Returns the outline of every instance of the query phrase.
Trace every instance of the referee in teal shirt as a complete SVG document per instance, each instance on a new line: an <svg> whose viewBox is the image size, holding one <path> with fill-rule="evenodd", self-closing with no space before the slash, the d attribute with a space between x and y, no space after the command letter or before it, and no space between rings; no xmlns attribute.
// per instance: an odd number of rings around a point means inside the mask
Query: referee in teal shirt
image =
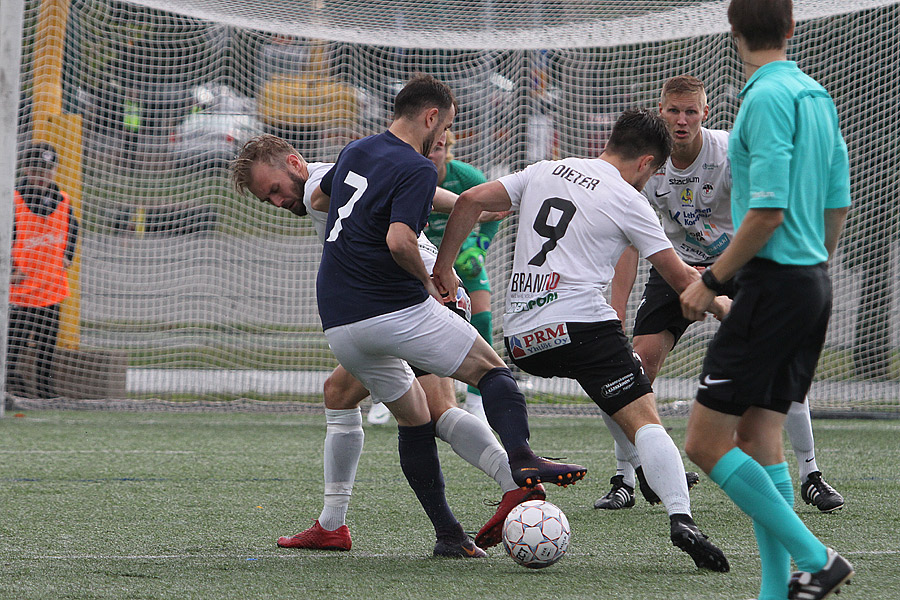
<svg viewBox="0 0 900 600"><path fill-rule="evenodd" d="M747 79L729 147L732 175L732 216L737 229L731 244L701 278L682 292L681 301L686 318L700 320L715 296L723 293L722 283L734 277L737 290L731 310L709 346L688 426L685 451L752 520L763 568L758 600L817 599L828 596L854 573L849 562L818 540L793 511L793 486L783 452L782 427L792 402L804 402L824 343L831 311L832 291L827 262L834 251L850 205L849 162L834 103L824 88L786 59L786 45L794 30L791 0L732 0L727 11L733 36ZM790 575L791 557L800 571Z"/></svg>

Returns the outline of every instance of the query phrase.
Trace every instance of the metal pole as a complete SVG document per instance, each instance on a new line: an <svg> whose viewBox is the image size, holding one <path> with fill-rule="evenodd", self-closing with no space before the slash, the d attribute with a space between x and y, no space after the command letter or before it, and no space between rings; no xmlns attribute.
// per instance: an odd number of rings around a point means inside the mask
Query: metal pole
<svg viewBox="0 0 900 600"><path fill-rule="evenodd" d="M0 403L0 418L4 415L5 409L9 306L9 293L11 265L12 225L14 211L13 202L15 170L17 151L16 147L20 84L20 67L23 30L24 0L4 0L0 5L0 396L4 401Z"/></svg>

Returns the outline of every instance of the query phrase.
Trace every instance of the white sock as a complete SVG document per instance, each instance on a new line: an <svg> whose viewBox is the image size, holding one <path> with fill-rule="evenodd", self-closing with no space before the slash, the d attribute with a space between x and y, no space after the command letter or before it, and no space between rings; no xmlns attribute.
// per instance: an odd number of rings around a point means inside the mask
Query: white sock
<svg viewBox="0 0 900 600"><path fill-rule="evenodd" d="M364 434L360 408L341 410L326 409L326 435L324 445L324 505L318 523L326 530L333 531L344 525L360 456L363 448Z"/></svg>
<svg viewBox="0 0 900 600"><path fill-rule="evenodd" d="M814 471L819 471L815 456L815 447L810 415L808 397L801 403L792 402L784 426L787 432L798 463L799 474L801 483L806 480L807 476Z"/></svg>
<svg viewBox="0 0 900 600"><path fill-rule="evenodd" d="M678 449L662 425L656 424L646 424L635 433L635 445L640 456L644 474L650 487L656 492L665 506L669 515L678 514L691 515L689 494L686 482L683 460Z"/></svg>
<svg viewBox="0 0 900 600"><path fill-rule="evenodd" d="M607 413L601 411L602 416L615 442L615 450L617 461L617 474L621 474L620 473L620 467L623 463L629 467L625 471L621 471L623 475L623 482L635 489L635 469L641 466L641 460L635 447L621 428Z"/></svg>
<svg viewBox="0 0 900 600"><path fill-rule="evenodd" d="M483 405L483 401L480 394L467 391L465 402L465 410L480 420L487 425L487 420Z"/></svg>
<svg viewBox="0 0 900 600"><path fill-rule="evenodd" d="M455 453L466 461L480 469L496 481L504 493L518 487L512 477L506 452L487 425L475 416L460 408L454 407L443 413L436 423L435 428L437 437L449 444Z"/></svg>
<svg viewBox="0 0 900 600"><path fill-rule="evenodd" d="M621 475L625 484L633 488L635 487L635 469L628 459L628 454L623 450L618 442L614 442L614 447L616 458L616 475ZM636 450L634 452L636 455Z"/></svg>

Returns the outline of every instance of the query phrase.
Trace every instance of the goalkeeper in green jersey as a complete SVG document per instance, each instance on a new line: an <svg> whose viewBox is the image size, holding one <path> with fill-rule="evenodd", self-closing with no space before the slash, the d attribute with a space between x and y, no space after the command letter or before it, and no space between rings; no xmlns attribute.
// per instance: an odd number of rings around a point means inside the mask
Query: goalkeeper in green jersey
<svg viewBox="0 0 900 600"><path fill-rule="evenodd" d="M492 345L492 316L490 300L490 286L485 261L486 252L499 228L499 222L493 221L479 224L464 242L454 266L471 298L472 308L471 323L488 343ZM485 175L472 165L454 159L451 149L455 140L449 130L438 142L429 157L436 165L438 172L438 186L458 194L487 181ZM436 246L440 244L449 215L432 213L424 231L426 235ZM468 385L465 406L467 410L486 421L478 389Z"/></svg>

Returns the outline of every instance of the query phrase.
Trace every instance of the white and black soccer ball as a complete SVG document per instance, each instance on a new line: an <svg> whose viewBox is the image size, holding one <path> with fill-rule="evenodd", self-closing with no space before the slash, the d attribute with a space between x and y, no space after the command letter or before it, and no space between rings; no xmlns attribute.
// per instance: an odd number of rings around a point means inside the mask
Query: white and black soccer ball
<svg viewBox="0 0 900 600"><path fill-rule="evenodd" d="M536 569L548 567L561 559L567 551L570 537L570 529L567 517L555 504L541 500L531 500L518 505L508 514L503 527L503 544L509 554L515 562L526 567Z"/></svg>

